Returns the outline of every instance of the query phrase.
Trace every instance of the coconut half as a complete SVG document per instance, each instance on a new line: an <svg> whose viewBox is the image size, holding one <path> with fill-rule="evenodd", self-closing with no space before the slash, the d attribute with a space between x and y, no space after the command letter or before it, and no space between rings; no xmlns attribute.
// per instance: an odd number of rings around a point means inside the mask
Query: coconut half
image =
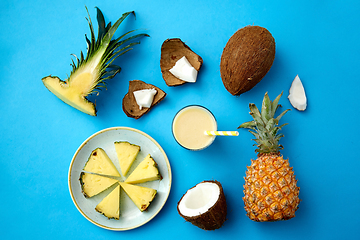
<svg viewBox="0 0 360 240"><path fill-rule="evenodd" d="M307 105L307 99L303 85L298 75L297 75L293 81L289 91L289 95L288 98L292 106L296 109L300 111L304 111L306 109Z"/></svg>
<svg viewBox="0 0 360 240"><path fill-rule="evenodd" d="M220 228L224 223L226 219L227 210L227 206L225 197L222 186L219 182L215 180L216 181L203 181L187 191L182 197L178 203L177 209L179 214L187 221L200 228L206 230L214 230Z"/></svg>
<svg viewBox="0 0 360 240"><path fill-rule="evenodd" d="M175 65L178 61L184 57L197 72L199 71L203 63L203 59L189 48L181 39L177 38L171 38L173 39L168 39L164 41L161 47L161 51L160 66L163 78L168 86L178 86L187 83L187 82L172 74L170 71Z"/></svg>

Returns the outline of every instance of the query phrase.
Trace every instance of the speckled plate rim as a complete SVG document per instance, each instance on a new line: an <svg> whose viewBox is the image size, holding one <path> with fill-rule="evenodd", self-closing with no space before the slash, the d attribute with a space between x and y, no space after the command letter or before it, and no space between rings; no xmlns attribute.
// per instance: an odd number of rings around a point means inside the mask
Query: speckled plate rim
<svg viewBox="0 0 360 240"><path fill-rule="evenodd" d="M74 204L78 210L87 220L96 225L100 227L108 230L119 231L131 230L132 229L137 228L145 224L154 218L158 214L165 204L167 200L170 193L172 182L172 176L170 164L167 156L165 152L157 141L155 141L152 137L145 133L141 131L134 128L128 127L111 127L99 131L95 133L86 139L79 147L73 156L70 165L68 175L68 184L69 190L72 200ZM123 130L132 131L142 135L147 138L157 146L163 156L164 160L166 163L166 167L168 171L168 190L166 195L163 201L156 211L144 221L139 224L130 227L122 228L116 228L107 226L99 223L95 221L90 217L86 215L84 211L80 207L77 202L73 193L71 181L72 179L72 170L74 163L76 160L77 156L81 150L90 140L99 135L109 131L113 131L115 130Z"/></svg>

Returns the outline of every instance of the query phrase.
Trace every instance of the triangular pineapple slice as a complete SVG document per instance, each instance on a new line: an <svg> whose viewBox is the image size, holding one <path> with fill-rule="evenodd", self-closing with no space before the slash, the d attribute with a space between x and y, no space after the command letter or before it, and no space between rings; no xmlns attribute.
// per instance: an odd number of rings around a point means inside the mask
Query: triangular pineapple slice
<svg viewBox="0 0 360 240"><path fill-rule="evenodd" d="M157 165L157 164L153 159L149 153L145 158L135 169L125 181L126 183L130 183L134 184L146 182L161 179L161 176L158 170Z"/></svg>
<svg viewBox="0 0 360 240"><path fill-rule="evenodd" d="M81 185L82 191L85 197L89 198L98 194L102 192L118 182L116 179L114 179L102 176L89 173L81 172L79 180Z"/></svg>
<svg viewBox="0 0 360 240"><path fill-rule="evenodd" d="M120 215L120 185L119 185L110 193L96 206L95 210L102 214L110 219L114 218L114 219L118 220Z"/></svg>
<svg viewBox="0 0 360 240"><path fill-rule="evenodd" d="M120 175L113 163L106 153L102 148L98 148L94 150L93 150L83 170L94 173L102 174L111 176L120 177Z"/></svg>
<svg viewBox="0 0 360 240"><path fill-rule="evenodd" d="M141 186L134 185L122 182L120 182L121 187L123 188L125 192L130 198L138 208L141 211L146 211L149 206L153 199L154 199L157 192L155 189L153 189Z"/></svg>
<svg viewBox="0 0 360 240"><path fill-rule="evenodd" d="M124 141L120 142L114 142L114 144L122 174L123 176L127 176L126 175L137 156L140 150L140 146Z"/></svg>

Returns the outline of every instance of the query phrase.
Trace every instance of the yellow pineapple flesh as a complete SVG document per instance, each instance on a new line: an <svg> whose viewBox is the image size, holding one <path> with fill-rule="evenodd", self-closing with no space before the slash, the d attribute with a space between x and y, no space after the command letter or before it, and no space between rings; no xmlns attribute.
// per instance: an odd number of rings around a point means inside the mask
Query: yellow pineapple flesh
<svg viewBox="0 0 360 240"><path fill-rule="evenodd" d="M275 112L280 106L278 103L282 94L281 94L272 102L266 93L263 100L261 111L254 104L250 104L250 113L254 120L242 124L239 128L247 128L257 138L255 140L257 148L258 158L251 161L251 165L247 167L244 188L244 196L243 198L247 215L250 219L258 222L286 220L293 218L300 202L299 195L299 190L293 169L289 164L288 160L283 158L279 151L284 148L279 144L279 140L283 137L283 134L279 134L279 130L287 124L284 124L278 127L278 123L281 118L288 110L286 110L274 118Z"/></svg>
<svg viewBox="0 0 360 240"><path fill-rule="evenodd" d="M114 219L119 220L120 212L120 185L119 185L111 192L96 206L95 210L102 214L110 219Z"/></svg>
<svg viewBox="0 0 360 240"><path fill-rule="evenodd" d="M155 189L145 187L136 185L129 184L127 183L121 182L120 184L124 191L138 208L141 212L147 210L150 204L155 197L157 192Z"/></svg>
<svg viewBox="0 0 360 240"><path fill-rule="evenodd" d="M145 158L135 169L124 182L129 183L135 184L147 182L161 179L161 176L158 170L156 162L153 159L149 153Z"/></svg>
<svg viewBox="0 0 360 240"><path fill-rule="evenodd" d="M137 156L140 150L140 146L124 141L120 142L115 142L114 144L118 159L121 170L123 176L127 176L126 175Z"/></svg>
<svg viewBox="0 0 360 240"><path fill-rule="evenodd" d="M98 148L94 150L93 150L88 160L83 169L85 171L86 171L99 174L107 175L116 177L120 177L120 175L113 163L106 153L102 148Z"/></svg>
<svg viewBox="0 0 360 240"><path fill-rule="evenodd" d="M80 175L80 182L82 190L84 196L88 198L96 195L104 191L119 181L115 179L94 174L82 172Z"/></svg>

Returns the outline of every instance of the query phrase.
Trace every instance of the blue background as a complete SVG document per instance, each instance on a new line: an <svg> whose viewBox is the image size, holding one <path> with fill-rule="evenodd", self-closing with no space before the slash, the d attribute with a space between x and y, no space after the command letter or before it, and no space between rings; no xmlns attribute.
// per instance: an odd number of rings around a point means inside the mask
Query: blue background
<svg viewBox="0 0 360 240"><path fill-rule="evenodd" d="M16 1L0 2L0 34L1 130L0 147L2 155L0 180L2 184L0 201L2 212L0 222L2 239L66 239L235 239L352 239L359 237L360 189L358 177L360 165L358 150L359 138L359 74L360 50L359 41L360 5L358 1L158 1L80 1L58 0ZM134 127L150 135L161 145L167 154L172 168L173 182L169 198L161 212L150 222L136 229L123 232L114 232L95 226L80 214L71 200L68 188L68 169L73 155L83 141L97 131L114 126ZM176 144L171 132L172 118L179 109L189 104L200 104L210 109L218 120L218 128L222 130L234 130L243 122L250 120L248 105L251 101L259 105L266 91L272 100L283 91L284 95L280 102L284 109L293 109L281 120L290 124L283 129L285 136L281 142L285 148L282 153L290 162L299 181L301 202L295 218L288 221L269 223L257 223L248 219L243 208L242 192L246 167L255 156L251 133L240 129L240 137L218 137L210 148L199 152L187 151ZM142 39L140 44L115 62L123 69L96 98L98 117L89 116L63 103L43 86L41 78L51 74L64 79L70 74L71 53L78 54L86 49L84 34L89 34L85 4L96 26L96 5L103 11L106 21L114 22L126 11L135 10L137 18L129 17L118 30L115 37L128 30L141 28L152 37ZM259 25L267 28L274 36L276 43L276 56L272 68L261 82L250 91L238 97L231 96L222 85L219 69L221 53L227 41L236 30L248 25ZM177 203L185 191L201 181L215 179L222 183L228 203L227 220L222 228L215 231L204 231L184 221L176 212ZM159 66L161 45L166 38L180 38L204 59L197 83L171 88L164 83ZM138 120L127 117L122 110L121 102L128 89L128 81L138 79L158 86L168 94L164 101ZM304 113L292 108L287 98L291 82L298 73L303 83L308 97L308 107Z"/></svg>

